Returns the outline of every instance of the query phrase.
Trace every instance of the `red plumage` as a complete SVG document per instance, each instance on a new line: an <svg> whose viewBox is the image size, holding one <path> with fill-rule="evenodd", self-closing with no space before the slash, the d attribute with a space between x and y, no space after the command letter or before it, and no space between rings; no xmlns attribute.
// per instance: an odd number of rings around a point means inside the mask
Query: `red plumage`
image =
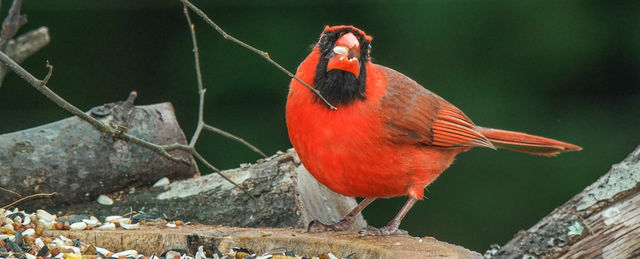
<svg viewBox="0 0 640 259"><path fill-rule="evenodd" d="M368 198L349 215L356 214L375 198L409 195L410 201L389 225L381 229L369 228L363 234L385 235L395 233L402 218L416 200L422 199L424 188L436 179L453 161L456 155L473 147L503 148L521 152L550 156L564 151L581 150L578 146L556 140L515 132L478 127L461 111L453 105L397 71L371 63L368 56L371 37L353 26L326 27L319 42L298 68L296 76L332 97L329 101L339 103L337 110L332 110L299 82L292 79L286 107L286 117L290 140L308 171L320 182L332 190L343 195ZM314 222L310 225L333 229L347 228L350 221L348 214L341 222L331 225ZM365 85L358 84L360 79ZM354 43L354 37L360 41Z"/></svg>

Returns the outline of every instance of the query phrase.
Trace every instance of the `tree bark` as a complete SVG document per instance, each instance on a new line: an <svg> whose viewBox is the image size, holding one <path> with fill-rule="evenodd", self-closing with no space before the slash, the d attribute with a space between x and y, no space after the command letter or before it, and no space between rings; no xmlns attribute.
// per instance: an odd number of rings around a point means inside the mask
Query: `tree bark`
<svg viewBox="0 0 640 259"><path fill-rule="evenodd" d="M614 165L607 173L563 205L557 208L547 216L528 230L517 233L514 238L497 251L492 258L535 258L539 257L550 258L635 258L640 256L640 146L620 163Z"/></svg>
<svg viewBox="0 0 640 259"><path fill-rule="evenodd" d="M0 135L0 187L17 192L23 196L39 193L57 193L48 199L35 199L20 204L21 208L28 210L95 200L98 195L125 189L134 186L148 185L165 176L178 177L190 177L196 172L193 166L171 161L143 147L120 140L100 132L91 125L74 116L66 119L22 131ZM108 104L94 108L88 113L110 125L116 125L131 134L158 144L186 143L185 137L177 122L172 105L167 103L144 106L133 106L133 99L123 102ZM19 196L0 190L0 204L5 205L17 200ZM182 151L175 151L171 153L192 161L191 156Z"/></svg>
<svg viewBox="0 0 640 259"><path fill-rule="evenodd" d="M324 222L335 222L357 205L355 199L336 194L317 182L302 165L293 149L284 153L280 152L272 157L260 160L254 165L245 164L238 168L220 172L249 191L255 199L237 188L217 174L211 174L195 178L176 181L164 186L137 190L133 193L123 192L114 194L115 200L114 205L106 206L93 202L77 204L60 208L49 208L55 211L60 211L66 214L87 214L99 216L120 215L133 211L142 211L150 217L160 217L168 219L198 222L202 224L235 226L236 227L276 227L285 228L289 227L304 228L309 221L317 218ZM354 222L354 228L359 229L367 225L360 214Z"/></svg>

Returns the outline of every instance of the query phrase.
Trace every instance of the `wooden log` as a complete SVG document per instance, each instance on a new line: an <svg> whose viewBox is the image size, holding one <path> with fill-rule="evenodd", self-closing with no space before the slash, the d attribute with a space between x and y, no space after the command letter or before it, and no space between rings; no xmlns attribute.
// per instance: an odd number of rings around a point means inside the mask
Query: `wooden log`
<svg viewBox="0 0 640 259"><path fill-rule="evenodd" d="M142 211L152 218L160 217L170 219L198 222L204 224L219 224L240 227L295 227L302 228L314 218L326 222L335 222L357 205L355 199L334 193L316 181L302 165L294 150L290 149L265 159L261 159L255 164L244 164L239 168L223 171L223 174L248 190L256 199L252 198L217 174L212 174L190 179L175 181L166 186L137 190L133 193L125 192L114 194L115 200L113 205L106 206L93 202L84 203L58 208L47 208L52 211L60 211L64 214L86 214L99 216L120 215L133 211ZM360 214L354 222L354 228L357 230L367 225Z"/></svg>
<svg viewBox="0 0 640 259"><path fill-rule="evenodd" d="M330 252L339 258L343 258L352 255L348 258L409 259L448 258L455 259L478 259L483 257L478 253L428 237L421 238L406 236L368 237L362 237L353 232L341 232L307 233L301 229L245 228L238 228L218 226L203 226L199 225L173 228L146 226L139 230L89 231L46 231L45 235L56 237L62 235L73 239L77 239L114 252L133 249L145 255L160 254L169 249L176 248L186 248L194 255L198 247L202 245L209 259L214 252L214 247L226 253L233 247L240 247L248 249L259 255L273 250L277 248L291 250L295 252L297 256L316 257Z"/></svg>
<svg viewBox="0 0 640 259"><path fill-rule="evenodd" d="M95 200L98 195L137 186L153 184L157 180L165 176L178 177L189 177L195 173L194 167L183 163L173 162L143 147L117 139L112 136L103 134L87 123L76 117L72 117L55 122L26 130L0 135L0 187L17 192L24 197L36 193L57 193L50 198L29 200L19 205L22 209L32 210L54 206ZM186 143L185 137L177 122L172 105L168 103L164 103L145 106L133 106L133 97L124 102L108 104L91 109L90 114L108 124L125 129L130 134L157 144ZM21 197L0 189L0 205L5 206ZM182 151L175 151L171 153L192 161L191 156Z"/></svg>
<svg viewBox="0 0 640 259"><path fill-rule="evenodd" d="M636 258L640 256L640 146L620 163L613 165L609 172L604 175L570 200L556 209L528 230L517 233L514 238L498 250L492 258L535 258L539 257L552 258Z"/></svg>
<svg viewBox="0 0 640 259"><path fill-rule="evenodd" d="M357 205L355 199L334 193L316 181L303 166L294 150L290 149L252 164L244 164L239 168L223 171L222 173L251 192L255 200L216 174L176 181L164 186L140 189L132 193L126 191L114 194L114 205L106 206L92 202L72 205L52 210L68 214L76 213L103 216L143 211L150 218L160 217L194 223L187 226L168 228L161 224L144 224L140 230L90 231L46 231L45 235L54 236L62 235L74 239L78 239L115 252L132 249L148 255L161 253L172 248L186 248L193 254L199 246L203 246L208 255L212 255L214 247L227 253L233 246L247 248L259 254L283 247L294 250L297 255L316 256L330 252L340 258L355 253L351 258L481 258L480 254L461 247L442 242L430 237L419 238L407 236L375 237L362 237L355 232L367 224L360 214L354 221L353 231L335 232L331 231L307 233L304 229L309 221L316 218L326 222L335 222ZM254 227L241 228L228 226Z"/></svg>

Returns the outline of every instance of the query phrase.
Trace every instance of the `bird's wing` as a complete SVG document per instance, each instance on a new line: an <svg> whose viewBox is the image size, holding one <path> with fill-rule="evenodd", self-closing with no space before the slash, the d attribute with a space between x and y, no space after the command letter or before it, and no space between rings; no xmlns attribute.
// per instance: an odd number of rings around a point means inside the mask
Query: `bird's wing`
<svg viewBox="0 0 640 259"><path fill-rule="evenodd" d="M387 132L391 141L399 143L414 144L422 144L443 147L481 146L494 148L487 138L475 130L476 126L465 114L456 107L439 96L429 91L408 77L396 71L383 66L377 65L388 81L386 92L382 98L380 107Z"/></svg>

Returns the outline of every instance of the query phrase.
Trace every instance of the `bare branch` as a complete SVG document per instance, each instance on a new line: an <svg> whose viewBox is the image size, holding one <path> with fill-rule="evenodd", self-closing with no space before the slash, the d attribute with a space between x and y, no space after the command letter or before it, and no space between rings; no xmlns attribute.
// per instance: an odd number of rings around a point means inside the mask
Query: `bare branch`
<svg viewBox="0 0 640 259"><path fill-rule="evenodd" d="M202 130L203 124L204 97L206 90L203 86L200 64L199 55L199 51L195 32L195 28L190 17L187 7L183 3L183 12L186 18L190 31L193 47L194 58L198 89L199 99L198 119L197 126L189 144L191 147L195 146L198 139Z"/></svg>
<svg viewBox="0 0 640 259"><path fill-rule="evenodd" d="M216 24L202 11L187 0L179 0L197 14L206 22L218 32L224 39L229 40L234 43L251 51L259 55L290 77L293 78L305 86L314 93L325 103L333 110L337 110L337 108L330 103L321 95L319 91L300 79L273 60L272 60L267 52L257 49L231 36L224 31Z"/></svg>
<svg viewBox="0 0 640 259"><path fill-rule="evenodd" d="M204 123L203 116L204 118L203 112L204 114L204 97L207 89L203 89L199 91L199 98L198 115L198 119L196 128L194 133L190 141L189 145L193 147L196 143L199 137L203 127Z"/></svg>
<svg viewBox="0 0 640 259"><path fill-rule="evenodd" d="M239 185L229 178L223 174L222 174L220 170L211 164L205 159L195 150L191 153L207 167L215 172L223 178L232 184L236 187L240 189L245 193L250 196L253 200L257 202L257 199L245 188Z"/></svg>
<svg viewBox="0 0 640 259"><path fill-rule="evenodd" d="M28 57L32 55L39 50L45 46L50 42L49 32L47 27L41 27L37 29L26 33L22 35L15 39L9 40L7 43L6 49L4 52L13 60L18 64L24 61ZM0 87L4 78L9 71L4 65L0 65Z"/></svg>
<svg viewBox="0 0 640 259"><path fill-rule="evenodd" d="M124 134L116 136L125 141L131 142L138 145L142 146L159 154L175 162L181 162L187 164L192 163L188 159L175 156L169 154L167 149L165 145L159 145L143 140L131 135L122 133Z"/></svg>
<svg viewBox="0 0 640 259"><path fill-rule="evenodd" d="M54 69L53 65L50 64L48 60L46 62L46 67L48 68L48 72L45 77L40 83L40 86L43 86L47 84L52 75L53 67Z"/></svg>
<svg viewBox="0 0 640 259"><path fill-rule="evenodd" d="M27 21L26 15L21 15L20 11L22 3L22 0L14 0L7 16L3 22L2 26L2 30L0 33L0 50L4 52L6 49L8 42Z"/></svg>
<svg viewBox="0 0 640 259"><path fill-rule="evenodd" d="M200 66L199 53L195 31L195 27L191 19L186 5L183 4L183 11L188 23L191 35L193 45L194 59L196 72L198 83L198 90L200 91L204 91L201 72Z"/></svg>
<svg viewBox="0 0 640 259"><path fill-rule="evenodd" d="M183 11L187 21L190 30L193 47L195 65L197 80L198 81L199 105L198 120L196 128L194 134L191 139L189 145L190 147L194 147L198 139L203 128L226 137L237 141L243 144L251 149L255 152L266 158L267 156L261 151L256 147L252 145L246 141L234 135L211 126L204 123L203 115L204 105L204 97L206 90L203 86L201 70L200 68L199 53L196 37L195 29L191 19L186 5L183 3Z"/></svg>
<svg viewBox="0 0 640 259"><path fill-rule="evenodd" d="M218 134L237 141L243 144L254 151L255 152L261 155L266 158L267 156L260 150L243 139L225 131L212 126L205 123L204 128L205 129Z"/></svg>

